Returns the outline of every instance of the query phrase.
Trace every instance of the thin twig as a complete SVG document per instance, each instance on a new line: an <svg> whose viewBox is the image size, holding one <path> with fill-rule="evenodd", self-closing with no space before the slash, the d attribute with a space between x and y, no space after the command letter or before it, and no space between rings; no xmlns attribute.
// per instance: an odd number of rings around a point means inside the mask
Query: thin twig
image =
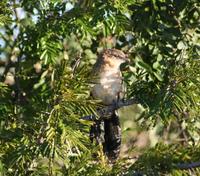
<svg viewBox="0 0 200 176"><path fill-rule="evenodd" d="M181 163L176 165L177 169L185 170L190 169L191 169L195 168L200 167L200 161L196 161L198 162L185 163Z"/></svg>

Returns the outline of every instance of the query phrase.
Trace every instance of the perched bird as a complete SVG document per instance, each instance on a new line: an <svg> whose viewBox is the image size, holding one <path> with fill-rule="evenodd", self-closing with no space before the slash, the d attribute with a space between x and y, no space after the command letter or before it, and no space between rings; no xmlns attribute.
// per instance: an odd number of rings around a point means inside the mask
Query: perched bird
<svg viewBox="0 0 200 176"><path fill-rule="evenodd" d="M94 66L92 71L93 77L93 81L94 85L91 90L91 95L96 99L101 100L104 105L111 105L118 102L124 95L124 91L123 80L120 68L121 64L127 62L128 58L126 54L119 50L115 49L105 49L99 56ZM111 117L102 117L104 124L104 137L103 148L106 155L111 162L114 162L118 157L120 152L121 138L121 130L120 125L119 118L116 112L111 112ZM101 132L100 129L99 124L95 124L91 129L91 133L97 133L91 137L98 138Z"/></svg>

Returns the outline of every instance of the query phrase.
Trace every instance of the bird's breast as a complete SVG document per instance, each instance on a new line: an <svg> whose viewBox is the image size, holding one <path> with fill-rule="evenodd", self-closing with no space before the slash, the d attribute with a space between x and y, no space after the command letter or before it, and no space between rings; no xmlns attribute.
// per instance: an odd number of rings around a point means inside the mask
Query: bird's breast
<svg viewBox="0 0 200 176"><path fill-rule="evenodd" d="M99 78L95 85L93 87L91 92L93 97L96 99L98 99L102 100L102 103L106 105L112 104L112 103L117 101L119 97L119 95L122 91L122 77L120 71L116 71L112 70L106 71L105 70L99 74Z"/></svg>

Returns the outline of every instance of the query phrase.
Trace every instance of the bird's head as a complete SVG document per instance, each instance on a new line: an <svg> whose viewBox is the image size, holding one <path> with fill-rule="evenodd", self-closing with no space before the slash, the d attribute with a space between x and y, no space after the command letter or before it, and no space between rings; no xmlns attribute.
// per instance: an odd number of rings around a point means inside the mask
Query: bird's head
<svg viewBox="0 0 200 176"><path fill-rule="evenodd" d="M102 55L102 57L104 64L107 64L111 67L116 68L120 68L121 64L126 63L130 62L129 61L128 55L123 52L123 51L116 49L107 49L103 51L101 57Z"/></svg>

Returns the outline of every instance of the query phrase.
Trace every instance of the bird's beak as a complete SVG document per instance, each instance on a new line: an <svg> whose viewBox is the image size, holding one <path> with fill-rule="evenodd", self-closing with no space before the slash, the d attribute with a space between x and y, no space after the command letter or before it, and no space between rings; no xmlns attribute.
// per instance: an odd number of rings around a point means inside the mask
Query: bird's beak
<svg viewBox="0 0 200 176"><path fill-rule="evenodd" d="M126 63L130 63L129 54L126 54L126 58L125 56Z"/></svg>
<svg viewBox="0 0 200 176"><path fill-rule="evenodd" d="M129 70L130 59L128 58L126 58L125 62L121 64L120 69L121 71L125 71Z"/></svg>
<svg viewBox="0 0 200 176"><path fill-rule="evenodd" d="M129 64L130 62L130 60L127 56L126 61L125 63Z"/></svg>

